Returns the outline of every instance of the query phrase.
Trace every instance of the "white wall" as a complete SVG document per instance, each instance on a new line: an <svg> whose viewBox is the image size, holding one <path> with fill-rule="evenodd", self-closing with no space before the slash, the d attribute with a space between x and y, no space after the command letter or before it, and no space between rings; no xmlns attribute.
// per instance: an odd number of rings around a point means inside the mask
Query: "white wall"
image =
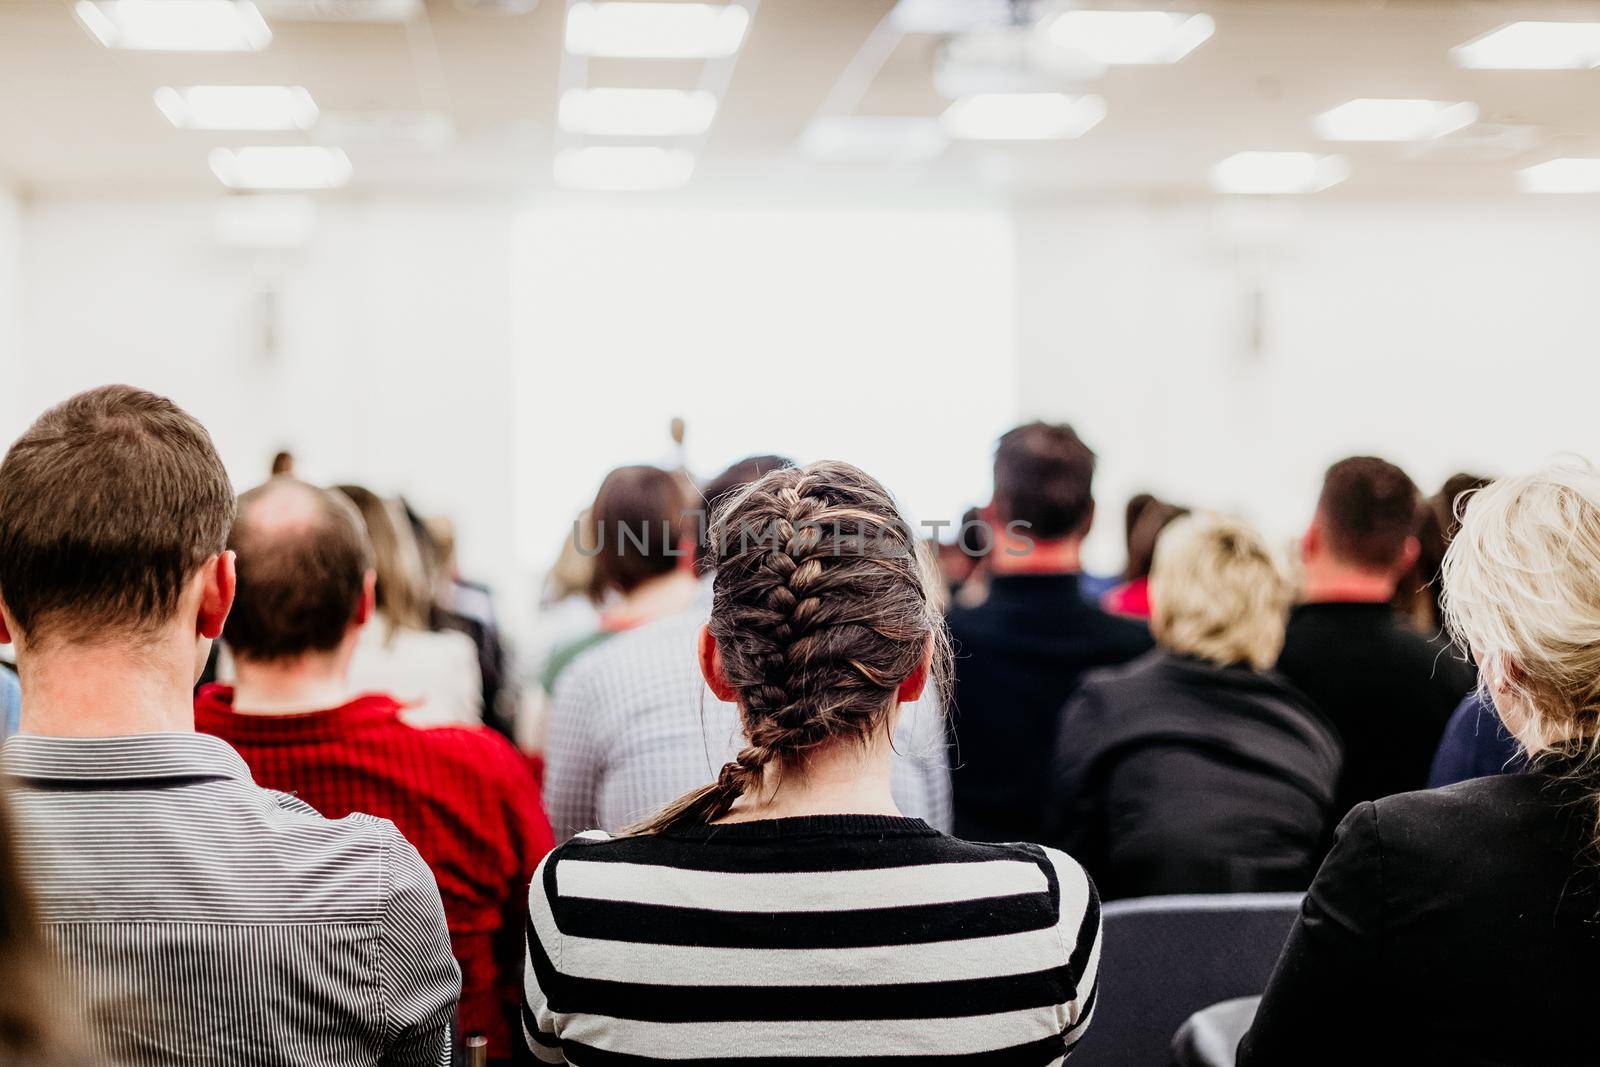
<svg viewBox="0 0 1600 1067"><path fill-rule="evenodd" d="M1120 506L1130 493L1144 488L1190 503L1222 507L1255 517L1276 537L1292 537L1307 517L1325 464L1346 454L1371 450L1402 463L1429 492L1454 469L1501 471L1530 466L1566 450L1600 460L1600 334L1596 331L1600 270L1600 208L1586 198L1426 204L1367 204L1306 200L1271 208L1262 220L1211 205L1106 205L1021 211L1016 216L1020 399L1025 414L1073 420L1102 457L1101 518L1090 559L1104 567L1120 563ZM1260 344L1252 344L1252 293L1259 289Z"/></svg>
<svg viewBox="0 0 1600 1067"><path fill-rule="evenodd" d="M275 449L288 446L299 456L302 475L321 481L359 480L382 492L403 491L423 508L457 517L463 567L504 584L513 575L508 207L461 204L328 202L321 209L315 237L304 250L270 256L219 247L213 235L213 200L198 201L43 201L30 204L23 216L23 352L10 421L0 429L9 440L38 411L77 390L110 381L127 381L168 394L206 423L240 488L260 482Z"/></svg>
<svg viewBox="0 0 1600 1067"><path fill-rule="evenodd" d="M690 458L701 471L752 449L850 457L877 471L927 519L985 497L991 438L1018 415L1073 419L1102 455L1102 516L1090 560L1103 569L1120 565L1120 502L1138 488L1247 513L1284 538L1304 521L1325 463L1359 449L1402 461L1428 489L1456 467L1505 471L1569 449L1600 458L1600 354L1594 309L1600 286L1600 207L1581 198L1387 205L1301 199L1262 219L1220 213L1213 204L1100 204L999 214L988 210L700 207L663 212L591 201L587 207L404 201L326 201L309 247L276 259L221 249L212 238L212 201L12 201L0 194L0 438L9 439L40 409L83 386L124 379L168 392L207 422L240 486L255 483L276 447L292 446L312 479L359 479L459 518L465 566L520 596L521 566L549 560L558 531L612 463L665 460L667 417L690 416ZM1250 344L1250 294L1260 288L1260 345Z"/></svg>
<svg viewBox="0 0 1600 1067"><path fill-rule="evenodd" d="M21 371L20 332L18 320L20 279L18 274L21 240L21 217L19 205L11 190L0 184L0 442L9 441L10 436L2 434L6 428L14 425L19 417L17 388Z"/></svg>
<svg viewBox="0 0 1600 1067"><path fill-rule="evenodd" d="M1014 255L1009 217L998 210L966 207L764 204L706 206L594 201L538 207L519 219L516 295L522 484L539 487L522 512L528 565L546 566L609 467L668 459L668 418L682 415L688 423L688 464L702 478L751 453L780 453L802 462L826 458L849 460L881 479L916 520L959 524L962 508L986 494L989 443L1015 418Z"/></svg>

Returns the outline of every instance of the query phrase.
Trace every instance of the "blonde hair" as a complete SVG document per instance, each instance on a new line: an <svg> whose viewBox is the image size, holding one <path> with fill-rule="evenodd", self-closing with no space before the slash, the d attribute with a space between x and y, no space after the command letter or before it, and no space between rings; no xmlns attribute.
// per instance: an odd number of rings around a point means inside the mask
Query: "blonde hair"
<svg viewBox="0 0 1600 1067"><path fill-rule="evenodd" d="M1225 666L1244 662L1256 670L1269 669L1282 649L1291 590L1261 534L1242 521L1211 514L1195 514L1175 520L1161 533L1155 548L1150 579L1153 632L1161 646Z"/></svg>
<svg viewBox="0 0 1600 1067"><path fill-rule="evenodd" d="M1481 687L1488 691L1506 727L1531 756L1553 751L1581 755L1595 735L1600 709L1600 474L1586 462L1551 465L1535 472L1498 480L1456 502L1462 525L1446 553L1442 569L1446 620L1458 643L1478 658Z"/></svg>

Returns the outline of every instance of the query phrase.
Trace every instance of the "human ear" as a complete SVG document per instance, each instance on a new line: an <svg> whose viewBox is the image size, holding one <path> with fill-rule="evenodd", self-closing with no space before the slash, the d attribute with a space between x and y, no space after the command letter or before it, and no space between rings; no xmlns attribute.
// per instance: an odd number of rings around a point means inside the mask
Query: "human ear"
<svg viewBox="0 0 1600 1067"><path fill-rule="evenodd" d="M230 550L221 553L205 564L199 610L197 618L197 632L200 637L214 640L222 634L224 624L234 600L237 582L235 553Z"/></svg>
<svg viewBox="0 0 1600 1067"><path fill-rule="evenodd" d="M707 685L718 700L727 703L737 703L737 690L726 680L720 653L715 639L707 626L702 626L699 632L697 649L700 668Z"/></svg>

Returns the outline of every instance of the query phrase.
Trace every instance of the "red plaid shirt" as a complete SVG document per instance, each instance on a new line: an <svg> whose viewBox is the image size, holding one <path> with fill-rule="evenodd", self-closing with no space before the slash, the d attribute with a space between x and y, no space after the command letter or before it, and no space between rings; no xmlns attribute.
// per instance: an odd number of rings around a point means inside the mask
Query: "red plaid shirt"
<svg viewBox="0 0 1600 1067"><path fill-rule="evenodd" d="M510 1058L522 1048L519 1015L522 986L523 927L528 888L537 864L554 844L529 761L502 737L483 727L412 728L397 717L402 705L387 695L365 694L337 708L305 714L263 715L235 713L230 686L208 685L196 698L196 728L226 740L242 755L260 786L296 795L331 819L359 811L391 820L430 865L440 889L454 952L462 971L461 1025L464 1034L485 1034L492 1058Z"/></svg>

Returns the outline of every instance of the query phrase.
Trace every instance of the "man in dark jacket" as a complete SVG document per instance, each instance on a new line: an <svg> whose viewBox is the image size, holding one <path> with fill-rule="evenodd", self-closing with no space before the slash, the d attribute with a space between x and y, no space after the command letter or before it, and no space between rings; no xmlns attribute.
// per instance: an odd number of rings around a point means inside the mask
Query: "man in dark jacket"
<svg viewBox="0 0 1600 1067"><path fill-rule="evenodd" d="M1094 515L1091 485L1096 457L1069 426L1031 423L1004 434L996 450L994 500L984 514L994 532L986 562L992 578L987 599L977 606L952 609L948 623L956 647L955 708L951 719L956 745L952 780L955 836L988 841L1040 841L1049 790L1050 759L1062 709L1086 670L1127 662L1152 645L1145 626L1106 614L1082 595L1080 548Z"/></svg>

